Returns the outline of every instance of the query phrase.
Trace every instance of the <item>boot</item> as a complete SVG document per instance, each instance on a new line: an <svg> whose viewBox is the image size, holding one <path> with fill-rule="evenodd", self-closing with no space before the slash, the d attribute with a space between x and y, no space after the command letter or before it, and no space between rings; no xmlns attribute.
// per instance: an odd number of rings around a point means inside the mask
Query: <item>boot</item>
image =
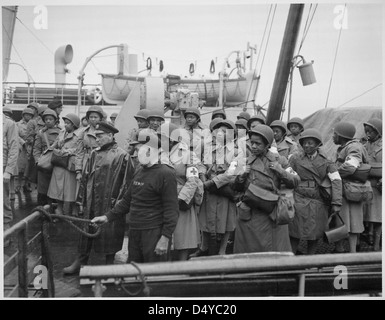
<svg viewBox="0 0 385 320"><path fill-rule="evenodd" d="M89 256L85 254L80 254L70 266L63 268L63 273L66 274L75 274L79 273L81 265L83 265L87 264Z"/></svg>
<svg viewBox="0 0 385 320"><path fill-rule="evenodd" d="M217 240L217 237L215 233L211 233L213 234L210 234L209 244L208 249L210 257L212 255L218 255L219 248L219 244Z"/></svg>
<svg viewBox="0 0 385 320"><path fill-rule="evenodd" d="M67 216L71 216L72 215L71 208L71 204L73 203L65 201L64 200L63 209L63 214Z"/></svg>

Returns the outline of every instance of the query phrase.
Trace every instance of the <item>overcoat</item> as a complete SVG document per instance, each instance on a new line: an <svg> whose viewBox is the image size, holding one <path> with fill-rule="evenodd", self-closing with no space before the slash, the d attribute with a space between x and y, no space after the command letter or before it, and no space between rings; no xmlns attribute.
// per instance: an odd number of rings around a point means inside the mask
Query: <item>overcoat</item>
<svg viewBox="0 0 385 320"><path fill-rule="evenodd" d="M69 202L75 202L76 198L76 187L77 183L76 178L76 173L73 171L69 171L68 168L63 168L58 166L54 166L51 178L47 195L52 199ZM51 145L52 149L56 149L68 154L71 155L69 167L73 161L77 148L79 138L77 132L78 131L71 132L69 133L64 130L60 132L58 137L52 146Z"/></svg>
<svg viewBox="0 0 385 320"><path fill-rule="evenodd" d="M378 189L377 184L380 178L374 178L370 178L373 191L373 198L371 201L364 204L364 221L382 223L382 195ZM369 160L369 164L376 164L377 166L382 163L382 137L373 142L366 142L365 147L368 152Z"/></svg>
<svg viewBox="0 0 385 320"><path fill-rule="evenodd" d="M206 190L200 210L199 215L199 219L201 231L212 233L224 234L226 232L234 231L235 227L236 209L236 204L227 197L210 192ZM206 178L214 181L218 189L232 182L236 178L226 174L226 172L229 168L232 161L238 161L240 162L244 160L244 156L241 150L238 150L235 145L230 143L225 146L215 145L212 154L212 164L205 164L207 169Z"/></svg>
<svg viewBox="0 0 385 320"><path fill-rule="evenodd" d="M17 162L18 169L19 173L21 172L25 172L28 164L28 154L30 154L32 148L26 143L27 137L27 128L28 122L27 122L23 119L19 120L16 124L18 128L19 138L19 156Z"/></svg>
<svg viewBox="0 0 385 320"><path fill-rule="evenodd" d="M188 146L184 142L180 142L172 148L169 155L171 165L174 167L177 179L178 199L185 201L187 203L193 200L193 204L189 210L179 210L178 221L173 236L173 240L174 248L177 250L193 248L197 248L200 241L200 231L197 213L200 203L195 203L194 197L197 192L203 195L203 185L198 176L198 166L202 166L196 156L194 152L189 150ZM196 176L187 178L186 175L186 169L189 167L196 167Z"/></svg>
<svg viewBox="0 0 385 320"><path fill-rule="evenodd" d="M238 204L238 215L235 234L234 247L234 253L243 253L260 252L279 251L277 252L291 251L289 235L288 225L276 225L274 221L270 218L268 213L258 209L248 207L243 201ZM251 166L251 170L246 179L242 178L242 176L238 176L235 183L237 189L245 191L251 183L274 193L276 189L280 189L282 181L288 188L293 188L297 186L300 180L299 176L283 169L278 173L270 169L270 162L278 162L283 168L287 168L288 164L287 159L277 154L268 151L264 155L257 157L253 155L246 160Z"/></svg>
<svg viewBox="0 0 385 320"><path fill-rule="evenodd" d="M114 142L92 151L90 157L87 162L85 170L87 173L85 179L86 186L85 190L85 194L82 199L84 211L84 218L91 219L94 217L101 216L108 212L123 195L133 175L134 168L128 155L124 150L117 146L116 142ZM94 251L98 253L110 254L117 253L122 247L125 229L125 216L121 215L120 217L102 227L100 236L92 239ZM79 243L79 253L87 253L89 249L89 238L81 235Z"/></svg>
<svg viewBox="0 0 385 320"><path fill-rule="evenodd" d="M337 150L337 158L336 163L340 174L343 180L343 184L348 179L362 163L368 163L368 153L362 144L357 139L353 139L342 145ZM347 226L350 233L361 233L364 231L363 218L363 210L364 202L352 202L343 197L342 200L342 205L340 214L342 218Z"/></svg>
<svg viewBox="0 0 385 320"><path fill-rule="evenodd" d="M45 127L39 131L36 137L33 147L33 156L36 164L40 157L45 150L55 142L61 130L58 126L54 126L53 128L49 128ZM38 193L47 194L51 178L52 172L44 172L38 169L37 176L37 187ZM45 133L46 134L49 145L48 147L45 137Z"/></svg>
<svg viewBox="0 0 385 320"><path fill-rule="evenodd" d="M291 237L306 240L316 240L322 238L324 233L328 228L328 217L332 204L341 206L342 202L342 182L338 174L337 168L335 164L328 160L322 150L319 150L313 160L308 157L304 152L292 156L289 161L289 165L299 176L301 180L294 191L295 209L295 216L293 221L289 225L289 232ZM321 182L325 179L329 179L328 174L336 176L338 178L331 181L331 201L330 203L321 196L320 189Z"/></svg>

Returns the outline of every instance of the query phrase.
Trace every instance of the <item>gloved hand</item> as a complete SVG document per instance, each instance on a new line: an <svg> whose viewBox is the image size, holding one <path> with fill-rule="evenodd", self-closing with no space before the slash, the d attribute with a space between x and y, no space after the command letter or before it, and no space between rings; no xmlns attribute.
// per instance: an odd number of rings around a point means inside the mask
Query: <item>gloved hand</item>
<svg viewBox="0 0 385 320"><path fill-rule="evenodd" d="M203 183L204 187L204 189L208 191L212 191L213 189L214 187L215 189L215 185L214 181L210 180L207 180L207 181Z"/></svg>
<svg viewBox="0 0 385 320"><path fill-rule="evenodd" d="M331 214L334 215L340 212L341 208L341 206L337 205L332 205L331 210Z"/></svg>
<svg viewBox="0 0 385 320"><path fill-rule="evenodd" d="M186 211L190 209L191 207L191 205L188 205L184 200L178 199L179 210L184 211ZM191 203L192 205L192 202Z"/></svg>
<svg viewBox="0 0 385 320"><path fill-rule="evenodd" d="M80 172L79 171L76 175L76 180L79 181L82 179L82 173Z"/></svg>

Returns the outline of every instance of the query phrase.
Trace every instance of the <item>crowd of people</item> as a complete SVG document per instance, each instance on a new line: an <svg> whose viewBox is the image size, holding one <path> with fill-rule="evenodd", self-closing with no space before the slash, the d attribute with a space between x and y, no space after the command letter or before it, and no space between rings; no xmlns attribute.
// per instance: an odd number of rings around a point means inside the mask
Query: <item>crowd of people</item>
<svg viewBox="0 0 385 320"><path fill-rule="evenodd" d="M372 119L362 124L366 135L364 139L357 139L355 125L340 121L334 128L333 142L338 146L337 155L324 154L322 133L313 128L306 128L302 119L293 117L286 124L278 119L267 125L263 116L241 112L235 122L228 119L224 110L213 110L210 124L203 124L199 108L189 107L184 113L184 123L181 127L167 121L162 109L142 109L135 116L137 127L131 129L123 146L118 146L113 136L120 131L115 126L116 113L109 118L101 106L91 106L83 119L72 113L60 117L63 107L59 100L53 100L45 107L32 102L22 111L22 119L16 123L12 120L12 110L3 107L3 146L4 228L9 228L13 217L10 201L14 192L30 193L36 184L39 205L51 204L56 214L81 216L91 220L90 229L102 228L98 238L90 238L80 235L77 255L72 264L63 270L66 274L76 273L89 259L91 253L104 255L106 264L113 264L115 253L121 250L125 233L128 233L128 262L151 262L173 260L183 260L206 255L223 255L229 252L229 243L233 244L230 251L234 253L266 252L270 251L298 253L300 240L307 242L307 254L315 254L332 221L338 226L338 215L346 225L349 252L356 252L362 234L366 235L375 252L380 250L382 227L382 120ZM278 223L278 217L286 211L292 205L295 213L289 222ZM345 238L335 242L335 252L345 252ZM52 168L44 169L40 163L50 152ZM355 199L356 194L366 191L368 196ZM286 197L286 207L278 200Z"/></svg>

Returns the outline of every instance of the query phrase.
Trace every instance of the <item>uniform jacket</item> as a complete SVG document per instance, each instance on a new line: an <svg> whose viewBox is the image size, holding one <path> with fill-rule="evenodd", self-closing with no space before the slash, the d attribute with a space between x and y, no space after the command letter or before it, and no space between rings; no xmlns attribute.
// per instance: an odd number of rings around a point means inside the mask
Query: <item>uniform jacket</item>
<svg viewBox="0 0 385 320"><path fill-rule="evenodd" d="M295 216L294 220L289 226L290 235L296 238L306 240L313 240L320 239L327 228L328 215L330 208L330 204L323 199L320 192L319 186L324 179L329 179L328 174L332 177L331 182L331 204L342 206L342 181L338 174L336 165L327 159L326 155L320 150L313 160L310 160L308 156L303 152L292 156L289 161L289 164L302 180L295 189L294 197L295 203Z"/></svg>
<svg viewBox="0 0 385 320"><path fill-rule="evenodd" d="M256 252L279 251L290 251L291 249L287 225L277 226L269 216L269 214L260 210L246 206L245 209L241 209L238 213L238 223L234 247L234 253ZM264 155L257 157L253 155L246 160L251 166L251 171L247 176L241 175L236 178L235 186L237 190L245 191L250 184L254 184L264 189L275 193L281 186L282 182L289 188L295 188L298 184L300 180L299 176L292 173L288 167L288 162L286 158L269 151ZM278 173L270 169L270 162L277 162L282 166L282 170Z"/></svg>
<svg viewBox="0 0 385 320"><path fill-rule="evenodd" d="M79 141L78 146L76 151L75 166L76 171L82 171L85 169L87 161L92 151L98 147L98 145L96 142L96 137L94 133L95 130L89 125L83 130L79 130Z"/></svg>
<svg viewBox="0 0 385 320"><path fill-rule="evenodd" d="M27 134L26 140L28 145L32 147L34 147L33 146L35 139L36 136L40 130L44 128L45 124L41 117L39 116L37 116L29 121L27 125L27 129L26 136Z"/></svg>
<svg viewBox="0 0 385 320"><path fill-rule="evenodd" d="M354 139L349 141L344 145L341 145L337 150L337 159L336 161L339 173L343 179L348 177L353 174L358 167L363 163L368 163L369 158L367 150L364 147L358 140Z"/></svg>
<svg viewBox="0 0 385 320"><path fill-rule="evenodd" d="M49 147L45 138L45 133L47 137L50 145L50 146L55 142L59 135L60 131L61 131L59 127L55 126L53 128L49 128L45 127L41 130L40 130L36 136L36 139L33 148L33 155L36 163L37 163L40 157L45 150Z"/></svg>
<svg viewBox="0 0 385 320"><path fill-rule="evenodd" d="M285 136L282 141L278 142L277 143L277 147L278 153L288 159L290 155L294 154L294 153L298 152L298 150L297 143L293 141L293 140L286 136Z"/></svg>
<svg viewBox="0 0 385 320"><path fill-rule="evenodd" d="M4 168L3 172L8 172L9 174L14 175L17 173L17 160L19 153L19 138L17 126L15 122L10 118L3 114L3 168Z"/></svg>

